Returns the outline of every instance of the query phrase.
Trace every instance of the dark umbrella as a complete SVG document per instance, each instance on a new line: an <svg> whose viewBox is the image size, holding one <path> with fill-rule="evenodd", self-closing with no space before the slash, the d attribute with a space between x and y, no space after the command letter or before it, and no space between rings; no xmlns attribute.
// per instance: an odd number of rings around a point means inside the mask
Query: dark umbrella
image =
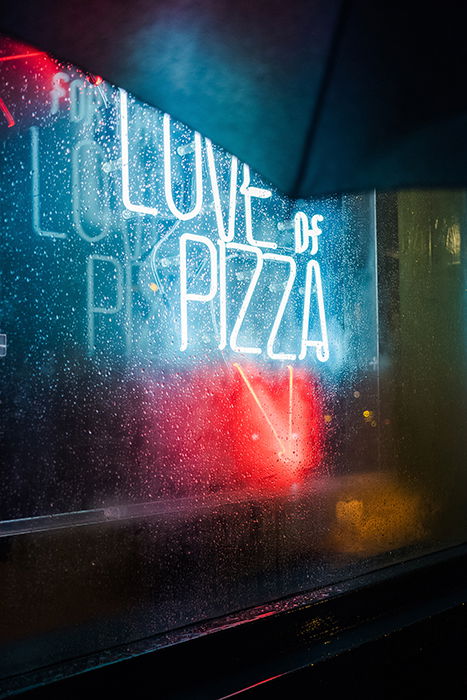
<svg viewBox="0 0 467 700"><path fill-rule="evenodd" d="M144 101L165 110L246 161L279 188L298 197L328 192L408 186L467 186L467 138L466 42L467 8L463 2L411 3L340 2L336 0L143 0L102 0L93 4L75 0L23 0L3 7L0 27L3 32L33 44L125 88Z"/></svg>

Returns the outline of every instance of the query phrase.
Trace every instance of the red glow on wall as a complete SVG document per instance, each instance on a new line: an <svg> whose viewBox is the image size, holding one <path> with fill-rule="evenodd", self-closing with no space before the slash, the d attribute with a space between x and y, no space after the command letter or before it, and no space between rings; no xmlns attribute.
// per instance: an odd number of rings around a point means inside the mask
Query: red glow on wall
<svg viewBox="0 0 467 700"><path fill-rule="evenodd" d="M248 488L276 491L289 490L318 468L323 452L323 425L322 404L318 384L307 371L289 367L278 370L259 369L251 365L236 363L231 364L167 374L157 380L151 379L133 388L136 415L128 421L128 430L135 433L130 439L137 453L136 459L150 486L153 480L154 489L165 494L207 492Z"/></svg>
<svg viewBox="0 0 467 700"><path fill-rule="evenodd" d="M2 86L2 104L0 108L6 120L0 117L0 127L4 125L12 126L16 123L19 128L27 128L32 125L36 125L43 119L47 119L50 113L51 93L53 76L62 69L60 64L46 53L28 45L11 39L4 39L2 43L3 55L0 55L0 82ZM10 117L4 109L8 110Z"/></svg>
<svg viewBox="0 0 467 700"><path fill-rule="evenodd" d="M322 427L323 423L321 400L317 384L308 372L290 365L280 370L260 370L253 366L244 366L237 365L238 374L233 399L233 450L236 462L246 477L254 482L260 482L265 486L280 487L300 482L306 474L314 470L321 460L323 443Z"/></svg>

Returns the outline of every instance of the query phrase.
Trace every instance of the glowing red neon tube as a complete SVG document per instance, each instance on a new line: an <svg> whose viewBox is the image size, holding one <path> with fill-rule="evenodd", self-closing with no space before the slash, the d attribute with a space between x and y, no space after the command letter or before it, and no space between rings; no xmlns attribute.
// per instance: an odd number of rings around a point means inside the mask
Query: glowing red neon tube
<svg viewBox="0 0 467 700"><path fill-rule="evenodd" d="M21 54L12 55L4 56L0 57L0 62L9 61L28 58L33 56L46 55L46 52L42 52L38 51L40 52L33 52Z"/></svg>
<svg viewBox="0 0 467 700"><path fill-rule="evenodd" d="M0 109L3 113L8 123L8 127L11 127L15 125L15 121L12 115L1 97L0 98Z"/></svg>

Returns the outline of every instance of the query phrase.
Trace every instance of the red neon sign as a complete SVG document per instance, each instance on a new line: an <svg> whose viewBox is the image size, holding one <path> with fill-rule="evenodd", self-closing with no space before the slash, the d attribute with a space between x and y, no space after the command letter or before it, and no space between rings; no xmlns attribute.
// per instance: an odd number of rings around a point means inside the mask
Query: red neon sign
<svg viewBox="0 0 467 700"><path fill-rule="evenodd" d="M32 52L20 54L9 55L0 57L0 62L11 61L22 59L26 59L32 57L43 55L45 56L46 54L45 52L37 51L36 52Z"/></svg>
<svg viewBox="0 0 467 700"><path fill-rule="evenodd" d="M11 127L15 125L15 121L12 115L2 98L0 96L0 109L4 115L7 121L8 127Z"/></svg>
<svg viewBox="0 0 467 700"><path fill-rule="evenodd" d="M256 367L242 362L215 366L166 375L157 381L152 379L131 390L135 397L136 423L146 427L136 438L139 463L149 486L154 479L154 488L170 491L173 485L185 484L190 493L198 483L200 491L251 488L274 492L293 489L318 468L323 455L324 425L321 391L316 381L305 369L288 366L281 370ZM128 423L129 431L134 431L133 420Z"/></svg>

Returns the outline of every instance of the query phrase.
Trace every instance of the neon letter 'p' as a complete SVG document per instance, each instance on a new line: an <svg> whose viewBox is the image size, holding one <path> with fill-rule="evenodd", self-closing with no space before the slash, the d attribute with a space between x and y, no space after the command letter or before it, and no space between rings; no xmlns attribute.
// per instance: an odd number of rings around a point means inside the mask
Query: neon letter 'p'
<svg viewBox="0 0 467 700"><path fill-rule="evenodd" d="M204 303L211 301L215 297L217 290L217 251L213 242L208 237L187 233L180 236L180 285L181 321L181 351L187 350L188 344L188 320L187 305L189 301L196 301ZM210 255L210 288L208 294L200 294L188 292L187 285L187 241L191 241L200 244L200 243L207 247Z"/></svg>

